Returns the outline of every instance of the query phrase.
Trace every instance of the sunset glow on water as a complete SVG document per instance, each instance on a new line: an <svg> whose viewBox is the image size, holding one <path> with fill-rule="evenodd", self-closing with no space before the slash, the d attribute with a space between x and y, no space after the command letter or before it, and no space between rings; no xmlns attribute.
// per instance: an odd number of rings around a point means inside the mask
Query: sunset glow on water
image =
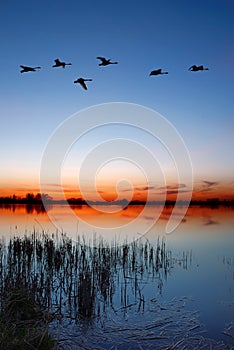
<svg viewBox="0 0 234 350"><path fill-rule="evenodd" d="M70 237L76 246L77 239L85 243L90 247L95 246L101 239L102 244L122 246L135 240L137 244L148 244L156 248L159 238L164 241L167 249L171 252L173 266L169 268L165 278L162 274L158 282L158 288L153 279L150 283L151 270L145 272L142 293L145 301L157 299L159 304L164 303L169 307L171 298L176 304L179 300L183 300L184 312L191 309L197 312L198 321L205 329L207 336L218 341L222 340L226 343L227 337L223 333L226 328L233 320L233 275L234 271L233 250L234 243L233 230L234 221L233 208L221 207L215 208L194 206L189 208L181 223L173 233L169 235L165 234L166 224L172 212L172 207L165 207L160 213L160 207L154 206L148 207L144 216L132 226L129 234L120 235L124 227L128 227L129 223L135 220L143 210L142 206L130 206L123 210L119 207L113 207L113 212L105 213L103 207L93 209L87 206L72 206L77 221L71 223L70 216L66 217L65 205L54 205L47 208L47 213L41 210L41 206L11 205L1 205L0 210L1 236L7 242L10 238L28 236L39 237L43 234L49 237ZM147 226L147 221L157 214L158 219L146 234L141 235ZM116 288L116 295L112 302L119 304L119 292ZM141 322L135 314L131 322ZM74 342L79 333L74 332L72 336ZM147 311L144 316L145 322L149 322ZM129 301L133 297L129 289L128 294ZM53 217L57 219L53 223L49 220ZM176 214L180 215L181 210L179 207ZM62 327L60 332L65 332ZM129 312L129 318L133 315Z"/></svg>

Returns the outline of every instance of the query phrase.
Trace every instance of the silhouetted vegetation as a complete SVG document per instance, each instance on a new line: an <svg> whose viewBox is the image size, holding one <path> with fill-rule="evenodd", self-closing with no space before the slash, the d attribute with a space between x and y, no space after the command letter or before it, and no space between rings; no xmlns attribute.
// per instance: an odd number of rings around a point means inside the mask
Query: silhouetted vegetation
<svg viewBox="0 0 234 350"><path fill-rule="evenodd" d="M32 193L27 193L25 197L17 196L15 194L11 196L0 197L0 204L25 204L29 205L32 204L37 205L35 204L52 203L53 201L53 199L48 194L44 194L38 193L35 195Z"/></svg>
<svg viewBox="0 0 234 350"><path fill-rule="evenodd" d="M170 302L159 304L157 296L161 294L166 280L175 267L186 269L190 267L192 257L191 252L183 252L175 256L167 249L165 240L158 238L154 244L143 238L136 241L119 243L115 241L108 243L101 238L94 237L87 243L84 238L78 236L75 242L64 234L49 236L43 232L39 234L34 231L30 236L14 237L8 241L0 240L0 336L2 349L51 349L56 346L48 332L47 325L57 339L59 349L108 349L116 347L123 349L133 348L148 349L157 346L158 349L171 349L182 346L187 349L194 349L201 344L205 350L216 344L213 340L207 340L200 334L203 330L193 311L183 309L188 298L174 299ZM142 317L146 312L151 316L150 321L134 325L136 313ZM154 297L149 299L144 289L149 285ZM69 327L74 324L73 333L69 335ZM216 349L229 349L222 344Z"/></svg>
<svg viewBox="0 0 234 350"><path fill-rule="evenodd" d="M19 285L14 289L10 289L6 288L1 296L0 330L0 349L3 350L29 350L33 349L44 350L50 350L55 349L55 342L49 334L48 331L48 323L44 309L39 303L34 301L34 296L29 289L25 289L25 287Z"/></svg>
<svg viewBox="0 0 234 350"><path fill-rule="evenodd" d="M100 239L94 238L92 242L87 242L80 236L75 243L65 235L50 237L43 233L39 235L35 232L29 236L11 238L7 243L1 240L0 249L0 308L2 317L0 323L0 336L2 349L51 349L54 343L48 333L46 325L49 321L68 320L77 324L84 321L92 324L97 317L105 315L109 305L116 313L119 309L128 310L133 304L143 311L145 300L143 288L147 280L156 282L156 292L161 292L164 280L173 266L177 263L185 268L188 266L191 256L184 254L180 259L172 257L172 253L166 249L164 240L158 240L156 245L152 246L149 242L140 240L129 243L125 242L121 245L116 242L109 244Z"/></svg>
<svg viewBox="0 0 234 350"><path fill-rule="evenodd" d="M101 239L91 242L87 245L81 237L74 243L64 235L60 237L50 237L44 234L37 236L35 232L29 237L15 237L9 240L8 245L1 241L0 252L0 288L1 296L6 295L7 290L16 289L19 285L33 293L35 300L40 302L48 311L63 315L67 312L71 318L77 320L81 318L90 318L100 313L101 308L105 308L105 303L113 303L113 297L117 288L116 282L121 278L124 289L122 295L122 306L126 307L129 288L134 290L133 295L141 297L140 281L146 273L158 283L158 289L162 288L162 279L165 278L176 261L172 256L171 252L166 250L165 242L159 240L155 247L151 246L147 241L143 242L139 240L129 244L125 242L122 246L115 242L108 244ZM188 256L184 255L181 259L184 268L187 268ZM64 300L68 301L65 307ZM3 307L1 299L0 306Z"/></svg>
<svg viewBox="0 0 234 350"><path fill-rule="evenodd" d="M27 204L29 207L33 205L40 205L44 208L44 205L55 204L60 204L81 205L118 205L124 208L128 206L135 205L156 205L163 205L166 207L172 207L176 205L174 204L181 206L185 205L194 206L216 208L220 207L218 206L233 207L234 205L234 199L226 200L222 200L218 198L211 198L204 200L192 200L188 203L187 201L181 201L177 202L173 200L159 201L153 201L149 202L138 200L133 200L129 202L125 199L107 202L108 201L88 201L88 202L81 198L69 198L66 200L55 200L47 194L42 194L38 193L35 195L32 193L27 193L25 197L16 196L15 194L11 196L0 197L0 205L7 204Z"/></svg>

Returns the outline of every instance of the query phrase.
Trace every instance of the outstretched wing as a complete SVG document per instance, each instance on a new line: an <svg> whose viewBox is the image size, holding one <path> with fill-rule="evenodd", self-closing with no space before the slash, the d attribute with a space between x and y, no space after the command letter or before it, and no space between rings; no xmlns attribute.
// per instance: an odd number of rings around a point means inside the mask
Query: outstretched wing
<svg viewBox="0 0 234 350"><path fill-rule="evenodd" d="M161 69L159 69L151 71L150 75L156 75L161 73Z"/></svg>
<svg viewBox="0 0 234 350"><path fill-rule="evenodd" d="M79 82L83 89L87 90L87 87L84 81L82 80L79 81Z"/></svg>
<svg viewBox="0 0 234 350"><path fill-rule="evenodd" d="M97 56L99 57L95 57L98 59L102 61L102 62L106 62L106 59L103 57Z"/></svg>
<svg viewBox="0 0 234 350"><path fill-rule="evenodd" d="M190 70L196 69L198 67L196 65L192 65L189 69Z"/></svg>

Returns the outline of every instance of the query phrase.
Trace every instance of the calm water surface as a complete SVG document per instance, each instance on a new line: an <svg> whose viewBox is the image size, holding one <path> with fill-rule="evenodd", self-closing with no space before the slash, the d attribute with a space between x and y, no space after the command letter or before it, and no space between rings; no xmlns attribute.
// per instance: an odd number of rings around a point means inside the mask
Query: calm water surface
<svg viewBox="0 0 234 350"><path fill-rule="evenodd" d="M165 237L166 246L181 262L172 266L167 277L162 279L161 286L153 286L149 279L142 290L145 300L151 300L155 298L160 302L170 302L174 297L178 300L185 297L189 300L185 307L191 310L198 311L198 318L206 331L206 336L217 340L221 340L234 345L233 338L223 334L225 328L234 323L234 214L233 209L221 207L217 208L191 207L179 227L170 235L165 234L165 227L171 212L170 208L164 209L159 218L144 238L152 244L156 244L158 237ZM78 234L84 236L87 241L92 241L93 237L101 235L105 240L110 241L116 240L120 243L126 240L130 241L134 238L139 238L147 227L147 222L155 216L159 215L160 208L150 207L140 220L136 219L143 208L139 207L130 207L120 212L116 207L113 214L102 212L83 206L73 208L75 216L72 221L66 215L66 207L57 205L48 208L49 216L39 207L29 207L21 205L13 206L0 206L0 235L7 240L15 235L29 234L33 231L51 233L61 232L65 233L75 241ZM128 237L122 228L130 223L131 225ZM188 257L183 267L183 254ZM54 218L53 223L50 218ZM136 224L131 223L136 220Z"/></svg>

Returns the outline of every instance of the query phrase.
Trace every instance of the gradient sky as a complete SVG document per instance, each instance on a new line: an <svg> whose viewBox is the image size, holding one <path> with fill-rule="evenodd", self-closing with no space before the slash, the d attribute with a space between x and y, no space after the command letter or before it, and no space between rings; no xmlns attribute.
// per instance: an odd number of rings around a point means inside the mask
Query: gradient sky
<svg viewBox="0 0 234 350"><path fill-rule="evenodd" d="M0 67L0 116L1 120L0 137L0 195L37 191L41 159L46 143L57 126L70 116L80 110L94 105L109 102L127 102L139 104L156 110L173 124L184 139L190 153L194 170L194 189L202 198L206 195L214 196L222 194L234 197L234 150L233 146L234 126L234 0L223 0L189 1L185 0L105 1L79 1L75 0L61 1L47 1L12 0L0 2L0 30L1 44ZM98 67L96 56L103 56L119 61L118 65L106 67ZM88 85L88 91L83 90L72 82L80 76L94 79ZM20 74L20 64L31 66L42 66L41 72ZM64 70L51 67L56 57L73 64ZM193 64L208 66L210 71L193 73L187 70ZM149 72L157 67L169 71L168 75L149 77ZM169 185L172 192L177 187L172 181ZM103 173L106 181L109 173L107 168ZM88 148L91 141L86 139Z"/></svg>

